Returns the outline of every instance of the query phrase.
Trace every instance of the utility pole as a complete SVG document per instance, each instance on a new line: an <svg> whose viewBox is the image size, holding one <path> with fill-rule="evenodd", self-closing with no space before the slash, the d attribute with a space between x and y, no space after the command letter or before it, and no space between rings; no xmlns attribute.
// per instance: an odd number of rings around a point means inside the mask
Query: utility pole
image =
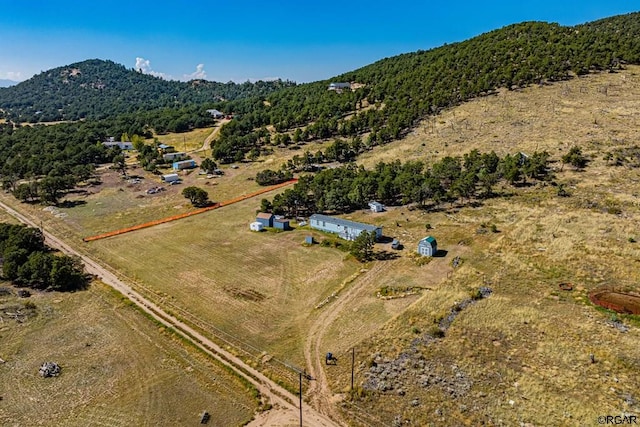
<svg viewBox="0 0 640 427"><path fill-rule="evenodd" d="M302 370L294 366L284 363L284 365L291 369L299 374L299 411L300 427L304 426L303 425L302 416L302 405L303 401L302 396L302 381L303 377L309 381L316 380L310 374L306 373L306 369Z"/></svg>
<svg viewBox="0 0 640 427"><path fill-rule="evenodd" d="M355 356L355 347L353 347L352 350L352 355L351 374L351 390L353 393L354 387L354 374Z"/></svg>

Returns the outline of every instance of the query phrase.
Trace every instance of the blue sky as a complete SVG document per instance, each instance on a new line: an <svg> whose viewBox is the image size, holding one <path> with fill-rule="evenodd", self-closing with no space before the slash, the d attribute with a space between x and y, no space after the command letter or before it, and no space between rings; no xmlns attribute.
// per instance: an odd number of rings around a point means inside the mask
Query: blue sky
<svg viewBox="0 0 640 427"><path fill-rule="evenodd" d="M41 71L91 58L110 59L129 68L138 67L149 73L182 80L199 77L217 81L280 78L303 82L327 79L387 57L420 49L424 50L465 39L513 23L536 20L573 25L606 17L640 10L637 0L440 1L381 1L315 2L303 0L241 1L228 0L191 2L138 0L93 2L73 0L61 2L38 0L0 0L0 79L24 80Z"/></svg>

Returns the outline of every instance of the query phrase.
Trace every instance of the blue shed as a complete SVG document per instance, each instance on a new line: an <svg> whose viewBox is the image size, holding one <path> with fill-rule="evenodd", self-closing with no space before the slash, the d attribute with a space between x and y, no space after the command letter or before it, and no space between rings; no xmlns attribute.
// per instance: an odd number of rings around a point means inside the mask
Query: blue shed
<svg viewBox="0 0 640 427"><path fill-rule="evenodd" d="M305 239L305 244L312 245L314 242L314 237L312 236L306 236Z"/></svg>
<svg viewBox="0 0 640 427"><path fill-rule="evenodd" d="M274 225L274 215L270 213L266 213L262 212L256 216L256 222L260 222L263 226L268 227L273 227Z"/></svg>
<svg viewBox="0 0 640 427"><path fill-rule="evenodd" d="M418 244L417 253L423 256L427 256L432 257L437 253L437 243L435 237L429 236L422 239Z"/></svg>
<svg viewBox="0 0 640 427"><path fill-rule="evenodd" d="M277 229L284 230L288 230L290 229L289 220L281 218L277 218L273 220L273 227Z"/></svg>
<svg viewBox="0 0 640 427"><path fill-rule="evenodd" d="M376 226L324 215L318 214L314 214L309 219L311 228L337 234L340 237L347 240L354 240L362 231L375 232L376 234L376 239L382 238L382 228Z"/></svg>

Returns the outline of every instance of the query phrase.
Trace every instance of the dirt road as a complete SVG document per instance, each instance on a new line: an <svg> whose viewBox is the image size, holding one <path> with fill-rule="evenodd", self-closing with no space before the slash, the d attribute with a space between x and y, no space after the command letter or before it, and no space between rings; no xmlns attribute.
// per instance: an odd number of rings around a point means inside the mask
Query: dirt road
<svg viewBox="0 0 640 427"><path fill-rule="evenodd" d="M48 245L70 255L75 255L80 257L84 263L86 271L99 277L101 281L123 294L138 307L164 326L169 327L199 348L247 380L260 391L261 395L267 398L274 409L256 415L256 418L248 425L256 427L299 425L299 418L298 397L283 388L232 354L221 348L212 341L176 318L168 314L164 310L135 291L107 269L89 257L80 253L49 232L44 231L45 238ZM314 427L338 426L334 421L310 407L303 404L303 415L304 425ZM0 207L25 224L35 228L39 228L33 221L0 201Z"/></svg>
<svg viewBox="0 0 640 427"><path fill-rule="evenodd" d="M344 422L335 408L335 403L327 379L325 371L322 365L325 354L322 347L322 340L328 330L344 310L349 307L354 299L361 297L361 294L369 292L368 288L360 285L371 277L376 277L386 265L382 263L375 263L373 267L355 280L346 291L340 293L337 300L322 308L322 312L314 322L310 329L305 342L304 352L305 360L311 375L317 379L312 383L308 394L313 397L311 403L320 411L330 415L335 419Z"/></svg>

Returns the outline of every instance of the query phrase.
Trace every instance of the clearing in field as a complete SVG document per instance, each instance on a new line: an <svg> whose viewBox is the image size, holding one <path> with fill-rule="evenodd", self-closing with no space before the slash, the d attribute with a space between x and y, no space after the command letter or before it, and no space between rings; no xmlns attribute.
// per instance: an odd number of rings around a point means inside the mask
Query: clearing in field
<svg viewBox="0 0 640 427"><path fill-rule="evenodd" d="M89 290L70 294L36 292L28 299L15 297L15 290L4 282L0 287L0 334L2 341L0 352L0 425L56 425L75 426L98 425L122 426L139 425L183 425L198 424L202 411L207 410L213 415L209 425L221 426L241 425L250 420L258 405L253 393L245 384L169 333L157 326L104 285L94 281ZM59 377L43 378L37 372L43 362L55 362L63 368ZM21 313L14 318L6 313Z"/></svg>

